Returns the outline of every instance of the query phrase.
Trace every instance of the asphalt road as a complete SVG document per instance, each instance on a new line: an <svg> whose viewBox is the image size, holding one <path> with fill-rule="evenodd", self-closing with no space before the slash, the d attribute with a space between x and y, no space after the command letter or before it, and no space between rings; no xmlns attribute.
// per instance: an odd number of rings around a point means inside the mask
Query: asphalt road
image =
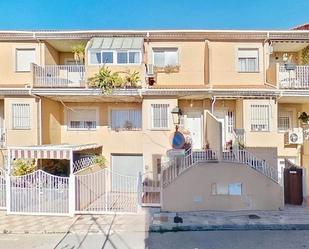
<svg viewBox="0 0 309 249"><path fill-rule="evenodd" d="M31 234L14 234L0 235L0 249L49 249L53 248L62 249L95 249L99 248L110 249L140 249L144 248L153 249L217 249L257 249L261 248L280 249L299 249L309 248L309 231L217 231L209 232L187 232L167 233L161 234L155 233L147 234L140 232L111 232L108 236L101 234L70 234L66 235L60 234L35 235Z"/></svg>

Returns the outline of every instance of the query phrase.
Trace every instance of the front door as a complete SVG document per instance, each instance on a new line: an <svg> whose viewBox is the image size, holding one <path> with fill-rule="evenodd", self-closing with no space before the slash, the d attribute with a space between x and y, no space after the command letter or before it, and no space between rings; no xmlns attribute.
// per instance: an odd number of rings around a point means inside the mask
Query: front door
<svg viewBox="0 0 309 249"><path fill-rule="evenodd" d="M192 148L195 149L202 149L202 113L197 111L193 111L195 112L188 112L186 116L186 128L189 130L192 141Z"/></svg>

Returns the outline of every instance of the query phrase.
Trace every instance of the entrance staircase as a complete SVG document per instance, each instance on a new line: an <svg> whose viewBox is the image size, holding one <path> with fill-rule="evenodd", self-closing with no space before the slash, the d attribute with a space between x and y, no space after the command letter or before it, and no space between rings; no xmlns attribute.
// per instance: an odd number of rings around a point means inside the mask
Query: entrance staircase
<svg viewBox="0 0 309 249"><path fill-rule="evenodd" d="M180 175L190 168L198 165L201 163L216 163L220 162L235 163L244 164L252 169L257 171L261 174L274 181L278 184L277 174L275 169L267 164L266 161L258 158L247 150L234 149L230 151L226 151L219 153L215 151L210 149L197 151L189 149L186 152L184 157L170 157L167 161L162 164L162 181L163 187L167 186L175 180Z"/></svg>

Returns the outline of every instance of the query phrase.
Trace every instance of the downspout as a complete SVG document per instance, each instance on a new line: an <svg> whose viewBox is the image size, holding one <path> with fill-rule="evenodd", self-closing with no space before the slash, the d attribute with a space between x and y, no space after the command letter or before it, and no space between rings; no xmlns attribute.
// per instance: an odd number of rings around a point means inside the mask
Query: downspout
<svg viewBox="0 0 309 249"><path fill-rule="evenodd" d="M42 145L42 120L41 116L42 110L42 102L41 97L38 96L34 94L32 94L32 88L29 88L29 95L39 100L38 109L38 116L37 123L39 131L38 132L38 144L41 145Z"/></svg>
<svg viewBox="0 0 309 249"><path fill-rule="evenodd" d="M214 114L214 109L216 101L216 96L214 96L212 100L211 109L211 113Z"/></svg>
<svg viewBox="0 0 309 249"><path fill-rule="evenodd" d="M267 84L266 69L267 71L266 66L266 56L265 47L265 43L269 41L269 32L267 32L267 38L264 40L263 45L263 78L264 84ZM268 53L266 54L270 56Z"/></svg>

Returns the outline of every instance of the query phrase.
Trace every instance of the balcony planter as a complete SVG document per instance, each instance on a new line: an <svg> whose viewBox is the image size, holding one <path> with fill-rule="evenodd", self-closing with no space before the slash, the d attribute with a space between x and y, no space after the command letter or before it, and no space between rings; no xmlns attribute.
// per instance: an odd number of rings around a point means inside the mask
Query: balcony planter
<svg viewBox="0 0 309 249"><path fill-rule="evenodd" d="M178 65L168 65L164 67L154 67L155 74L156 73L175 73L179 72L180 68L180 66Z"/></svg>

